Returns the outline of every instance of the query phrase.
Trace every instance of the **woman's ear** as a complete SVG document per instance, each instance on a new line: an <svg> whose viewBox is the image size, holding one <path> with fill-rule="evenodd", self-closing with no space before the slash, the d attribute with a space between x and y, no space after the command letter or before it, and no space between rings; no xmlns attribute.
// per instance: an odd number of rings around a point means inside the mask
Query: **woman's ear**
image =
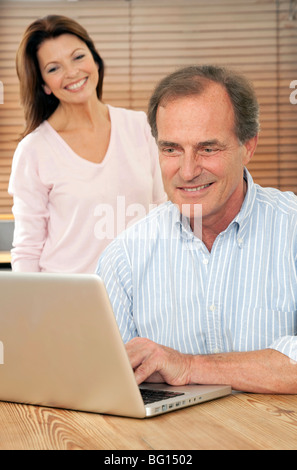
<svg viewBox="0 0 297 470"><path fill-rule="evenodd" d="M45 94L49 95L53 94L52 93L50 89L47 85L43 84L42 87L45 93Z"/></svg>

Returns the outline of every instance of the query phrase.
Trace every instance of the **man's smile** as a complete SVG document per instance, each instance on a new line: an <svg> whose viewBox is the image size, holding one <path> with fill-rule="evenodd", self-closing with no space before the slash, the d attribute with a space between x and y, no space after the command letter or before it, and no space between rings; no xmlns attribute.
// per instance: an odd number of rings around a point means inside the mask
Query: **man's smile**
<svg viewBox="0 0 297 470"><path fill-rule="evenodd" d="M213 183L207 183L207 184L196 186L190 186L192 187L186 186L180 186L176 189L178 189L187 193L199 192L205 189L210 187Z"/></svg>
<svg viewBox="0 0 297 470"><path fill-rule="evenodd" d="M205 188L209 187L212 183L210 183L205 185L194 187L184 187L180 188L187 192L191 192L200 191Z"/></svg>

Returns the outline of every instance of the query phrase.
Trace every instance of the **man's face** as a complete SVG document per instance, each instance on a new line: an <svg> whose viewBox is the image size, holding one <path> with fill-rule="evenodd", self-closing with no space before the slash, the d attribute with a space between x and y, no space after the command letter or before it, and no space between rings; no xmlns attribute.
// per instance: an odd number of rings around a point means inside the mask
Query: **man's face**
<svg viewBox="0 0 297 470"><path fill-rule="evenodd" d="M181 212L191 216L191 222L193 223L195 205L202 205L203 224L211 225L224 221L228 224L240 210L244 197L243 167L248 163L254 151L257 139L253 139L244 145L240 144L234 132L234 114L231 102L226 92L222 86L217 84L210 84L203 94L177 98L158 108L157 115L158 143L161 167L164 185L169 198L172 202L178 205ZM183 206L191 209L190 214L183 211Z"/></svg>

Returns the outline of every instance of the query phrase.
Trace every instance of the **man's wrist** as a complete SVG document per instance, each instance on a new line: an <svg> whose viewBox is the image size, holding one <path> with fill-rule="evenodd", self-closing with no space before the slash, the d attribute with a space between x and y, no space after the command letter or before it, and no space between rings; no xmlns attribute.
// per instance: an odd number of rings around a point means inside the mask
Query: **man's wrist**
<svg viewBox="0 0 297 470"><path fill-rule="evenodd" d="M223 378L224 374L225 354L211 354L209 355L198 355L192 356L190 376L190 384L221 384L225 383L226 378Z"/></svg>
<svg viewBox="0 0 297 470"><path fill-rule="evenodd" d="M206 355L192 355L191 358L190 365L189 384L193 384L206 383L207 381L205 383L207 368L207 364L209 363L208 356Z"/></svg>

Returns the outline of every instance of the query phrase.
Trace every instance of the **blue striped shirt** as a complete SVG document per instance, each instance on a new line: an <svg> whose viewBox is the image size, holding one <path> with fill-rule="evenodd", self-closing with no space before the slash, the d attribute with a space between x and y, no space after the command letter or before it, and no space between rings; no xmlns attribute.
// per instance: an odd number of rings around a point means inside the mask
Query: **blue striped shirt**
<svg viewBox="0 0 297 470"><path fill-rule="evenodd" d="M258 350L268 348L276 349L297 362L297 273L296 266L297 244L297 197L292 193L284 193L272 188L263 188L255 184L246 169L248 188L242 208L229 226L216 239L210 253L201 240L194 236L186 219L181 220L180 212L174 204L168 202L151 211L148 216L131 227L109 245L99 260L97 273L104 280L124 342L136 336L146 337L156 342L189 354L210 354L222 352Z"/></svg>

